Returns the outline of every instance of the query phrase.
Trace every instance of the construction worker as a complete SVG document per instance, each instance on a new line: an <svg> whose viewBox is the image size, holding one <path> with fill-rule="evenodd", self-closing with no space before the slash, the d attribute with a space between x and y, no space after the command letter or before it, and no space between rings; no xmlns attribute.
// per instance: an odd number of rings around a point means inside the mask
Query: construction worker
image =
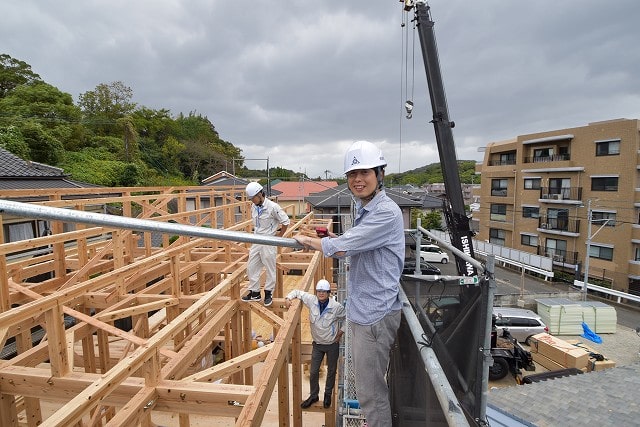
<svg viewBox="0 0 640 427"><path fill-rule="evenodd" d="M330 233L328 237L319 238L301 234L293 237L306 248L322 251L325 256L336 258L351 257L347 285L347 317L353 338L350 347L354 370L357 399L369 427L387 427L392 425L389 392L385 377L390 357L390 349L395 340L401 319L401 304L399 300L399 283L404 261L405 245L403 216L397 204L387 196L383 187L384 169L387 163L381 151L368 141L358 141L351 145L344 157L344 169L348 187L356 201L354 225L340 236Z"/></svg>
<svg viewBox="0 0 640 427"><path fill-rule="evenodd" d="M339 343L344 331L338 325L345 317L345 310L343 306L330 296L331 290L328 280L322 279L316 283L316 296L300 290L292 290L286 297L285 304L288 309L291 305L291 300L298 297L309 309L309 317L311 334L313 338L310 373L310 396L300 404L302 408L307 408L319 400L319 373L321 364L325 354L327 359L327 373L323 403L324 408L330 408L337 369L337 365L339 357Z"/></svg>
<svg viewBox="0 0 640 427"><path fill-rule="evenodd" d="M254 244L250 247L247 265L247 275L249 279L248 293L240 299L244 301L260 301L260 277L264 267L266 276L264 291L264 305L269 307L272 303L272 296L276 281L276 266L277 246ZM286 231L290 222L289 217L279 205L266 197L262 186L256 182L250 182L246 187L246 194L252 203L252 216L255 234L282 237Z"/></svg>

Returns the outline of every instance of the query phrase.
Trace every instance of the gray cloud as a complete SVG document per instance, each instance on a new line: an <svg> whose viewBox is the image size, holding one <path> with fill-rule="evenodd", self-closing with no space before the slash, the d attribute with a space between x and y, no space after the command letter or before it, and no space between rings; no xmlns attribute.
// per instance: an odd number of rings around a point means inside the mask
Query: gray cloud
<svg viewBox="0 0 640 427"><path fill-rule="evenodd" d="M46 2L22 0L5 5L0 33L4 53L25 61L47 81L76 98L98 84L121 80L134 90L134 102L152 108L167 108L175 115L195 111L208 116L224 139L241 148L246 158L269 158L270 165L306 172L311 176L341 175L343 150L354 140L367 139L380 145L389 161L389 172L404 171L438 161L424 70L417 36L407 35L408 70L403 71L402 4L392 1L348 2L333 0L313 2L307 0L234 2L224 0L198 1L84 1ZM454 131L459 159L482 159L477 148L492 142L531 132L584 125L590 121L640 117L640 92L637 18L640 7L635 0L618 0L608 3L583 0L522 2L449 0L430 2L451 116L457 125ZM413 120L403 119L404 99L413 98L415 105ZM259 162L249 167L265 167Z"/></svg>

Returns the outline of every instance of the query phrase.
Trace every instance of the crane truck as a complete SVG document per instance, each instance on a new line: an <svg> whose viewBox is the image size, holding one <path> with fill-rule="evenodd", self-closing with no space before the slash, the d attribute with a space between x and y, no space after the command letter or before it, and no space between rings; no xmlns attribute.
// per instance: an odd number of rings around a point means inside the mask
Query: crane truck
<svg viewBox="0 0 640 427"><path fill-rule="evenodd" d="M425 1L404 0L405 11L415 10L415 23L419 38L426 74L432 110L432 119L445 187L446 195L443 208L445 220L452 245L470 257L475 259L470 222L465 210L452 129L456 126L449 116L434 31L434 23L430 14L430 8ZM492 321L491 355L493 362L488 371L488 376L491 381L503 378L511 371L517 379L521 373L521 368L530 371L535 369L531 354L522 347L517 341L504 336L511 344L507 347L497 347L495 325ZM460 276L476 276L475 266L456 255L456 266ZM461 304L475 298L480 299L478 289L461 289L460 296ZM484 304L477 304L475 316L481 326L489 315ZM461 321L466 314L458 314L454 322ZM479 328L480 342L486 332ZM476 376L485 375L477 367ZM477 363L481 366L479 358Z"/></svg>

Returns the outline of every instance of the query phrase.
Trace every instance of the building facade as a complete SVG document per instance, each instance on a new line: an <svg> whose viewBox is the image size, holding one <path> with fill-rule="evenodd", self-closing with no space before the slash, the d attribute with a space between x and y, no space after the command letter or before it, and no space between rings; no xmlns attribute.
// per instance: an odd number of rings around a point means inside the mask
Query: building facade
<svg viewBox="0 0 640 427"><path fill-rule="evenodd" d="M476 167L481 174L481 209L473 214L481 223L477 238L521 250L550 257L558 270L584 276L583 266L588 264L590 282L635 294L640 294L640 136L638 120L621 119L591 123L587 126L521 135L512 140L488 144L486 148L483 164ZM584 262L589 248L589 262Z"/></svg>

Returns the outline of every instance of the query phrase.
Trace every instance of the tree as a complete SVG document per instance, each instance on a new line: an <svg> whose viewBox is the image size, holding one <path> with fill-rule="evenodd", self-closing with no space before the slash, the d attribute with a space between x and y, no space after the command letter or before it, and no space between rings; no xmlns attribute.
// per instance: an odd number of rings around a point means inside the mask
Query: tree
<svg viewBox="0 0 640 427"><path fill-rule="evenodd" d="M42 81L39 75L32 71L30 65L23 61L17 60L6 54L0 54L0 98L3 98L18 86Z"/></svg>
<svg viewBox="0 0 640 427"><path fill-rule="evenodd" d="M28 122L38 123L47 134L49 138L55 139L60 144L69 148L79 146L83 134L83 130L80 124L80 109L73 104L73 100L70 94L62 92L53 86L43 82L35 82L30 84L25 84L15 88L5 97L0 99L0 111L4 112L0 120L0 127L15 126L20 130Z"/></svg>
<svg viewBox="0 0 640 427"><path fill-rule="evenodd" d="M0 147L10 152L23 159L28 160L30 159L30 150L21 133L16 126L11 126L4 128L0 128Z"/></svg>
<svg viewBox="0 0 640 427"><path fill-rule="evenodd" d="M180 169L184 176L199 180L203 179L220 170L227 170L233 159L242 159L241 150L220 138L215 128L207 117L192 112L187 116L180 114L176 120L177 128L177 138L186 147L181 156L181 164Z"/></svg>
<svg viewBox="0 0 640 427"><path fill-rule="evenodd" d="M127 114L127 116L117 119L118 125L122 128L124 152L124 161L129 162L133 159L139 158L139 154L137 142L138 138L138 133L136 129L131 116Z"/></svg>
<svg viewBox="0 0 640 427"><path fill-rule="evenodd" d="M50 165L57 165L59 161L63 158L64 152L64 148L58 139L54 137L41 126L41 124L34 120L27 120L22 125L20 130L26 143L29 147L31 160Z"/></svg>
<svg viewBox="0 0 640 427"><path fill-rule="evenodd" d="M78 104L82 111L85 123L88 126L98 135L120 136L119 131L121 129L117 124L117 119L122 118L132 113L137 105L131 101L133 96L133 92L131 88L126 86L120 80L109 84L100 84L92 91L88 91L80 95Z"/></svg>
<svg viewBox="0 0 640 427"><path fill-rule="evenodd" d="M426 229L431 230L433 229L438 230L442 230L442 217L441 212L437 210L433 210L427 213L415 208L411 208L411 227L417 227L417 217L421 218L421 226Z"/></svg>

